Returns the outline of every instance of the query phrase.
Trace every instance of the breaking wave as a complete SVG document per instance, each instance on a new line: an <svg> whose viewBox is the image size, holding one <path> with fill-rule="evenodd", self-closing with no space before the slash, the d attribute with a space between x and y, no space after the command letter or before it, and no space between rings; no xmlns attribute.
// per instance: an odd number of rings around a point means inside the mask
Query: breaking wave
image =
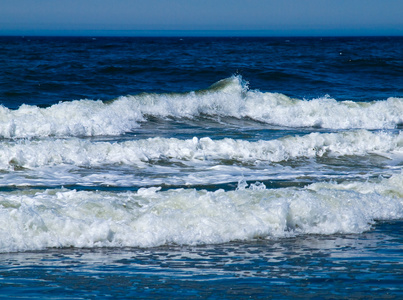
<svg viewBox="0 0 403 300"><path fill-rule="evenodd" d="M150 117L182 119L187 118L192 119L202 116L221 116L237 118L248 118L266 124L290 127L316 127L332 129L388 129L395 128L403 123L403 98L389 98L387 100L368 102L338 101L329 97L308 100L294 99L282 94L262 92L255 90L249 90L246 83L238 76L234 76L215 83L209 89L179 94L160 94L146 93L130 96L122 96L109 102L90 100L77 100L69 102L62 102L43 109L37 106L23 105L18 110L12 110L0 105L0 137L7 138L24 138L54 136L58 137L81 136L120 135L131 131L141 126Z"/></svg>
<svg viewBox="0 0 403 300"><path fill-rule="evenodd" d="M54 247L147 247L170 244L187 244L192 245L222 243L237 240L249 240L257 238L277 238L309 234L359 233L370 229L375 220L392 220L403 218L403 176L399 174L387 179L380 179L375 182L319 183L310 185L305 188L266 189L263 183L248 184L244 182L240 182L237 190L231 191L218 190L214 192L191 189L174 189L167 191L161 191L157 188L141 189L137 192L114 193L104 191L46 190L23 190L5 193L0 191L0 252L32 250Z"/></svg>
<svg viewBox="0 0 403 300"><path fill-rule="evenodd" d="M207 137L182 140L175 138L164 138L160 137L120 142L95 142L88 140L75 138L48 140L22 140L3 142L0 151L0 170L9 170L16 167L29 168L58 165L70 165L86 167L94 167L113 164L122 165L131 165L140 167L147 163L153 163L159 161L180 161L186 164L207 161L228 161L240 163L278 162L301 158L309 158L327 156L337 157L347 155L364 156L370 154L377 154L388 158L403 155L403 133L375 132L364 130L355 130L346 132L328 133L313 133L301 136L288 136L273 140L260 140L254 142L227 138L219 140L213 140Z"/></svg>

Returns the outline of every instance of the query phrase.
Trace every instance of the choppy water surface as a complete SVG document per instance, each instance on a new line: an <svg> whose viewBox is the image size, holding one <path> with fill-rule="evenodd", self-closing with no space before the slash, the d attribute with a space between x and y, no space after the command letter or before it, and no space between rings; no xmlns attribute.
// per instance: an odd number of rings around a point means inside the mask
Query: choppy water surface
<svg viewBox="0 0 403 300"><path fill-rule="evenodd" d="M0 104L0 295L33 298L149 297L154 298L233 298L240 297L265 298L314 297L323 298L402 297L402 286L403 152L403 67L401 38L38 38L0 38Z"/></svg>

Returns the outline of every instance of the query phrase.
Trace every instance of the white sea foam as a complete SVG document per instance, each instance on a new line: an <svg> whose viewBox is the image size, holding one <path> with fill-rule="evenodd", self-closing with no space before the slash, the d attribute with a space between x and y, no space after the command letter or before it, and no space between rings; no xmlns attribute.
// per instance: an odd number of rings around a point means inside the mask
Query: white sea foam
<svg viewBox="0 0 403 300"><path fill-rule="evenodd" d="M396 134L388 132L372 132L365 130L350 131L334 133L313 133L302 136L288 136L274 140L262 140L253 142L227 138L220 140L213 140L209 138L196 138L184 140L173 138L152 138L119 142L95 142L88 140L75 138L61 139L3 141L0 151L0 170L12 170L16 168L35 168L44 166L65 165L70 165L82 167L95 167L103 165L128 165L143 168L149 164L161 161L181 162L181 163L194 166L212 163L216 161L229 161L250 164L257 164L267 162L280 162L303 157L310 158L314 157L331 156L379 154L389 158L400 157L403 153L403 133Z"/></svg>
<svg viewBox="0 0 403 300"><path fill-rule="evenodd" d="M226 192L221 189L213 192L184 189L161 191L157 188L141 189L137 192L114 193L67 190L48 190L44 191L32 190L0 193L0 252L42 249L49 247L119 247L132 246L149 247L173 243L178 244L192 244L221 243L236 240L249 240L255 238L275 238L303 234L357 233L369 230L375 220L391 220L403 218L403 175L396 175L389 179L380 179L376 182L335 184L328 183L316 184L303 188L287 188L271 190L258 183L250 185L240 183L238 190Z"/></svg>
<svg viewBox="0 0 403 300"><path fill-rule="evenodd" d="M273 93L265 93L255 90L248 90L241 78L235 76L218 82L206 90L180 94L141 94L133 96L122 96L110 102L87 100L81 100L59 103L47 108L40 108L35 106L23 105L18 110L13 110L0 106L0 136L7 138L39 137L48 136L84 136L119 135L137 128L145 121L147 116L182 118L193 118L201 115L224 116L239 118L250 118L267 124L292 127L319 127L335 129L345 129L358 128L373 129L394 128L398 125L403 123L403 98L391 98L382 101L368 102L337 101L327 97L309 100L292 99L283 94Z"/></svg>

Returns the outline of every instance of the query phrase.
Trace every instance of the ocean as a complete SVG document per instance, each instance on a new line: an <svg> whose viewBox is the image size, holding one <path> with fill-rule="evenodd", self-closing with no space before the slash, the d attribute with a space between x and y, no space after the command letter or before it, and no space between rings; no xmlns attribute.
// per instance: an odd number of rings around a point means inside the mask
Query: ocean
<svg viewBox="0 0 403 300"><path fill-rule="evenodd" d="M0 298L35 299L297 299L403 299L403 37L10 37L0 38Z"/></svg>

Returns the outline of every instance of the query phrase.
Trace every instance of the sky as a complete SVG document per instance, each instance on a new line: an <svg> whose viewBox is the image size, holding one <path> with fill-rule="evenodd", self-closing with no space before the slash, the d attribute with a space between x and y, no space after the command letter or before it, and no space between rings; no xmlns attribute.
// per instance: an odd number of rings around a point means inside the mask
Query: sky
<svg viewBox="0 0 403 300"><path fill-rule="evenodd" d="M0 0L0 35L178 35L254 35L285 36L370 35L403 35L403 0L141 0Z"/></svg>

